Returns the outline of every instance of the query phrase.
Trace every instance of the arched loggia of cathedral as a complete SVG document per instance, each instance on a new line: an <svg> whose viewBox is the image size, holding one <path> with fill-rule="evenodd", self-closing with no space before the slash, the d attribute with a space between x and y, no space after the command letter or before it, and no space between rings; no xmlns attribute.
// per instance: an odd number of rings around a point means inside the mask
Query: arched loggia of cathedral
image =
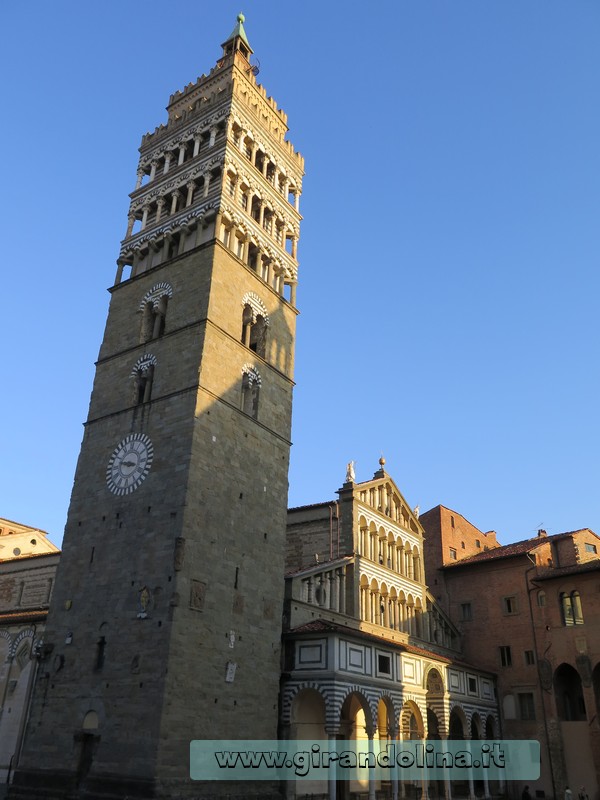
<svg viewBox="0 0 600 800"><path fill-rule="evenodd" d="M295 740L364 742L360 750L369 750L369 740L400 742L412 739L484 738L501 734L493 675L468 666L461 657L460 633L429 593L423 567L423 531L416 509L412 510L386 471L383 458L371 481L356 482L351 464L337 500L289 509L286 550L286 597L284 615L284 666L282 680L281 717L283 738ZM426 798L490 797L504 788L487 781L479 786L467 775L464 781L403 781L391 774L389 781L300 781L286 783L288 797L339 800L354 798Z"/></svg>

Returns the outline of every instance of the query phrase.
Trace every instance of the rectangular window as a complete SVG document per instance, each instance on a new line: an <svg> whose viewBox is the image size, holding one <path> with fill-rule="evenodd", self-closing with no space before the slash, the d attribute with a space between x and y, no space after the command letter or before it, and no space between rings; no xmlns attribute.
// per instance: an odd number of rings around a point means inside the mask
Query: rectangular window
<svg viewBox="0 0 600 800"><path fill-rule="evenodd" d="M391 675L391 657L388 655L378 654L377 658L378 672L380 674L387 675Z"/></svg>
<svg viewBox="0 0 600 800"><path fill-rule="evenodd" d="M502 667L508 667L512 665L511 649L510 646L499 646L500 658L500 662Z"/></svg>
<svg viewBox="0 0 600 800"><path fill-rule="evenodd" d="M461 604L461 617L462 621L468 621L472 620L472 606L470 602Z"/></svg>
<svg viewBox="0 0 600 800"><path fill-rule="evenodd" d="M476 694L477 692L477 681L476 677L468 676L468 688L469 694Z"/></svg>
<svg viewBox="0 0 600 800"><path fill-rule="evenodd" d="M455 521L454 516L451 516L451 527L454 528L455 528Z"/></svg>
<svg viewBox="0 0 600 800"><path fill-rule="evenodd" d="M519 716L521 720L536 720L534 697L533 693L518 693L519 709Z"/></svg>
<svg viewBox="0 0 600 800"><path fill-rule="evenodd" d="M526 650L525 652L524 650L525 664L528 665L534 665L535 663L534 652L531 650Z"/></svg>
<svg viewBox="0 0 600 800"><path fill-rule="evenodd" d="M481 544L480 540L476 539L475 541L475 545L477 548L481 548Z"/></svg>
<svg viewBox="0 0 600 800"><path fill-rule="evenodd" d="M596 554L597 552L597 547L595 544L589 543L585 543L585 548L586 552L588 552Z"/></svg>
<svg viewBox="0 0 600 800"><path fill-rule="evenodd" d="M518 613L518 607L517 600L516 596L507 596L502 599L504 614L514 614Z"/></svg>
<svg viewBox="0 0 600 800"><path fill-rule="evenodd" d="M450 559L455 560L457 559L457 550L454 548L449 548L450 558Z"/></svg>

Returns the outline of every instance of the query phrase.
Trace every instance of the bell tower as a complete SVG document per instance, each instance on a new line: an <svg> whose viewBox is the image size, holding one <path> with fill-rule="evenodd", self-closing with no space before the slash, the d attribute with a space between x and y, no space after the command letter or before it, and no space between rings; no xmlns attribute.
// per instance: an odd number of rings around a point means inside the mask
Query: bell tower
<svg viewBox="0 0 600 800"><path fill-rule="evenodd" d="M11 792L13 797L198 797L269 795L260 784L200 784L189 781L189 744L192 739L277 738L280 645L296 311L295 296L303 159L286 139L287 117L258 82L241 14L215 67L170 97L167 122L142 138L139 165L96 373L70 504L61 560L44 640L39 646L38 674L25 742Z"/></svg>

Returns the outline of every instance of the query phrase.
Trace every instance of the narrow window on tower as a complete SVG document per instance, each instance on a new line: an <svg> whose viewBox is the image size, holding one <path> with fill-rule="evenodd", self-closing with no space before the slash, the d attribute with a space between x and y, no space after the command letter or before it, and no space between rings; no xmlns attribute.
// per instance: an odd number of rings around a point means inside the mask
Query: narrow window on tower
<svg viewBox="0 0 600 800"><path fill-rule="evenodd" d="M257 315L254 323L251 327L249 348L264 358L265 354L266 332L266 325L264 317L261 315Z"/></svg>
<svg viewBox="0 0 600 800"><path fill-rule="evenodd" d="M160 338L165 332L167 307L169 298L167 294L163 294L158 303L153 309L153 323L152 338Z"/></svg>
<svg viewBox="0 0 600 800"><path fill-rule="evenodd" d="M243 369L242 380L241 407L242 411L256 420L258 416L259 394L260 394L261 378L257 370L249 365L245 365Z"/></svg>
<svg viewBox="0 0 600 800"><path fill-rule="evenodd" d="M141 332L141 336L140 338L142 343L149 341L152 337L154 310L153 304L151 301L145 303L143 308Z"/></svg>
<svg viewBox="0 0 600 800"><path fill-rule="evenodd" d="M147 369L138 371L136 391L136 406L149 401L151 397L153 374L154 368L150 365Z"/></svg>
<svg viewBox="0 0 600 800"><path fill-rule="evenodd" d="M132 371L131 375L134 380L134 404L139 405L150 401L151 398L155 367L157 363L155 357L150 354L144 354L136 363Z"/></svg>
<svg viewBox="0 0 600 800"><path fill-rule="evenodd" d="M149 302L145 304L143 314L141 336L141 342L143 343L162 336L164 334L168 299L168 295L163 295L158 302Z"/></svg>
<svg viewBox="0 0 600 800"><path fill-rule="evenodd" d="M269 321L266 309L258 296L253 293L248 293L243 297L242 327L241 342L247 347L261 357L265 359L266 351L267 330Z"/></svg>
<svg viewBox="0 0 600 800"><path fill-rule="evenodd" d="M242 321L242 333L241 340L248 348L250 344L250 338L253 321L253 310L249 304L245 304L243 308Z"/></svg>
<svg viewBox="0 0 600 800"><path fill-rule="evenodd" d="M160 337L164 334L166 327L166 322L167 308L169 300L172 295L172 289L170 285L166 283L161 283L156 285L144 296L139 309L142 313L142 321L140 335L140 342L144 343L156 338Z"/></svg>
<svg viewBox="0 0 600 800"><path fill-rule="evenodd" d="M102 669L104 665L105 659L105 654L106 640L104 636L101 636L97 643L96 659L95 664L95 670L98 671Z"/></svg>

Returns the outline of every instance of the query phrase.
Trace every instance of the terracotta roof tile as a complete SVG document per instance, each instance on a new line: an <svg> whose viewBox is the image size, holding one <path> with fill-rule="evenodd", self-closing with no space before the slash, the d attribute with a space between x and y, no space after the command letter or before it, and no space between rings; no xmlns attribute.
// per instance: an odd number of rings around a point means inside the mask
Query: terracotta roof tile
<svg viewBox="0 0 600 800"><path fill-rule="evenodd" d="M454 568L499 559L512 557L525 554L533 550L549 541L555 541L561 538L567 537L588 529L579 529L581 530L567 532L551 535L537 536L507 545L491 548L478 554L461 559L449 564L445 564L442 568Z"/></svg>
<svg viewBox="0 0 600 800"><path fill-rule="evenodd" d="M536 573L535 580L546 580L572 574L578 574L600 570L600 558L568 566L560 567L544 567L539 569Z"/></svg>

